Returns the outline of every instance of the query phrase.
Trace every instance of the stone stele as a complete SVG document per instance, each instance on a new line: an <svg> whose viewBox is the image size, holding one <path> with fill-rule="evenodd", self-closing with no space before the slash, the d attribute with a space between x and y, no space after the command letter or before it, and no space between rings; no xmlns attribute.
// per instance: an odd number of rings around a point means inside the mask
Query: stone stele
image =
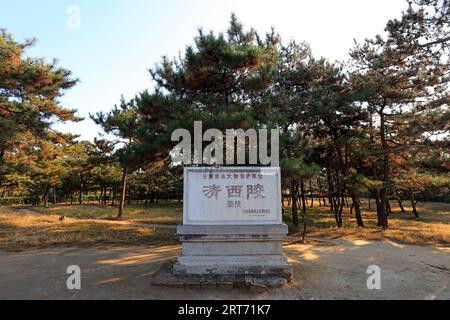
<svg viewBox="0 0 450 320"><path fill-rule="evenodd" d="M184 170L184 194L183 225L178 227L178 234L183 246L182 254L174 266L174 275L234 275L239 276L254 275L277 276L289 279L292 273L292 266L288 264L287 259L282 250L283 241L288 232L287 226L282 223L281 177L280 168L233 167L211 168L197 168L189 167Z"/></svg>

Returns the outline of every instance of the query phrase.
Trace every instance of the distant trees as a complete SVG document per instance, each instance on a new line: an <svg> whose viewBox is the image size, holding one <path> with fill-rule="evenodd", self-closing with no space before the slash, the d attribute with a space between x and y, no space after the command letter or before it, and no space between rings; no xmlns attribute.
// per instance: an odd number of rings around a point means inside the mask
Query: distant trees
<svg viewBox="0 0 450 320"><path fill-rule="evenodd" d="M169 144L171 132L170 130L169 121L175 118L176 110L176 106L172 105L177 101L163 95L158 91L152 94L145 90L128 103L122 98L120 105L115 107L111 112L107 113L101 112L90 116L106 133L114 135L117 138L109 141L105 139L100 142L110 147L113 156L121 166L123 171L120 192L120 197L118 217L122 217L126 198L127 187L129 174L136 171L145 171L156 163L165 160L169 158L170 144Z"/></svg>

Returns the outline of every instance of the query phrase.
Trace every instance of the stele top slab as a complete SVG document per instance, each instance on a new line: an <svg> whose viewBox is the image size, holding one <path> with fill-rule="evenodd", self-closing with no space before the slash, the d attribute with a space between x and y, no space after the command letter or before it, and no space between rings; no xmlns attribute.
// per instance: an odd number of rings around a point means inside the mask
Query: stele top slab
<svg viewBox="0 0 450 320"><path fill-rule="evenodd" d="M186 167L184 171L184 197L183 220L184 225L275 225L282 224L281 176L280 167L265 167L261 168L251 167L224 167L220 168L204 167Z"/></svg>

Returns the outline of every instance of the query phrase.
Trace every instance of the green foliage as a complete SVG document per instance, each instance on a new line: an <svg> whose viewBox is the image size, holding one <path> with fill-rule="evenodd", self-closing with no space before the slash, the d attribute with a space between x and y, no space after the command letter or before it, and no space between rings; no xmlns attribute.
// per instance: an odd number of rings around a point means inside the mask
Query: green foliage
<svg viewBox="0 0 450 320"><path fill-rule="evenodd" d="M37 137L44 139L48 137L50 126L56 121L76 121L80 119L75 116L75 110L71 110L61 106L58 99L63 95L64 91L74 86L78 80L72 78L71 72L65 69L56 67L55 60L50 65L42 59L36 59L24 57L26 49L34 44L34 40L18 43L4 30L0 30L0 161L0 165L6 151L20 138L20 134L31 133Z"/></svg>
<svg viewBox="0 0 450 320"><path fill-rule="evenodd" d="M30 198L24 197L3 197L5 198L0 198L0 206L7 206L25 204L30 204Z"/></svg>
<svg viewBox="0 0 450 320"><path fill-rule="evenodd" d="M161 63L151 70L151 74L157 85L183 106L181 117L175 120L179 128L191 129L193 120L201 120L206 127L222 129L239 128L257 128L256 117L254 110L261 100L261 95L269 89L276 71L278 56L277 47L279 40L273 32L267 35L265 41L252 29L245 31L243 26L233 14L227 35L210 33L206 34L201 30L195 40L195 46L189 46L186 50L184 56L178 60L170 61L166 56Z"/></svg>

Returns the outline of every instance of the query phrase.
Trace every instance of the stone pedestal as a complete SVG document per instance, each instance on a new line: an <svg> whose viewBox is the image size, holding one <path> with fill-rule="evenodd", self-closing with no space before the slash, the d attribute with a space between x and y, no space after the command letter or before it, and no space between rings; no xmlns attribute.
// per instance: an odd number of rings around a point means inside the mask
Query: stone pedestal
<svg viewBox="0 0 450 320"><path fill-rule="evenodd" d="M174 275L232 275L277 276L289 279L292 273L292 266L288 264L287 259L283 253L282 248L283 241L288 232L287 225L230 225L222 226L188 225L178 226L178 234L183 246L182 254L174 266Z"/></svg>
<svg viewBox="0 0 450 320"><path fill-rule="evenodd" d="M214 168L202 168L185 168L184 177L184 192L183 225L178 227L178 234L183 246L183 251L173 269L174 276L193 276L214 278L218 276L239 280L243 278L252 280L247 282L255 283L260 280L269 283L275 278L285 281L291 277L292 269L282 251L283 241L288 232L287 226L282 223L281 175L280 168L234 167Z"/></svg>

